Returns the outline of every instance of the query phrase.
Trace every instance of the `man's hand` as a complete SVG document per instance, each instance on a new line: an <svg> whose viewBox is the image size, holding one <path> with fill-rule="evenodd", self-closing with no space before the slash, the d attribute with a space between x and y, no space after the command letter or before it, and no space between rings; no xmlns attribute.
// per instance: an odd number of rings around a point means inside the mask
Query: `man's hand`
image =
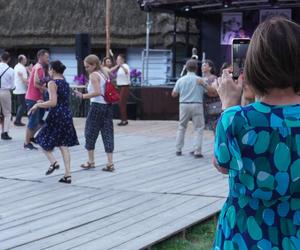
<svg viewBox="0 0 300 250"><path fill-rule="evenodd" d="M175 98L179 96L179 93L178 93L174 91L172 91L171 96Z"/></svg>

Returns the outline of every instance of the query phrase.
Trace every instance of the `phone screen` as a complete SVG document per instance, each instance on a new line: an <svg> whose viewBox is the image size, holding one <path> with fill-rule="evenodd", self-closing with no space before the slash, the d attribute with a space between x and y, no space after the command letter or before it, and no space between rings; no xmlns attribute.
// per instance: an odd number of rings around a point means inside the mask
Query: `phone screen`
<svg viewBox="0 0 300 250"><path fill-rule="evenodd" d="M250 41L250 39L233 39L232 49L232 53L233 73L233 77L234 79L238 79L238 78L243 71L246 57L247 52Z"/></svg>

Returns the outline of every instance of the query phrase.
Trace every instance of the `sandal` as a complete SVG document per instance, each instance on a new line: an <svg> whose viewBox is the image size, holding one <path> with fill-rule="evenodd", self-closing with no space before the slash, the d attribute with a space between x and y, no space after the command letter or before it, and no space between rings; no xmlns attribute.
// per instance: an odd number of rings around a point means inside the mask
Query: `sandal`
<svg viewBox="0 0 300 250"><path fill-rule="evenodd" d="M81 166L80 167L84 169L88 169L95 168L95 163L93 162L86 162L86 164L81 164Z"/></svg>
<svg viewBox="0 0 300 250"><path fill-rule="evenodd" d="M71 184L71 176L66 176L62 177L59 181L59 182L64 183Z"/></svg>
<svg viewBox="0 0 300 250"><path fill-rule="evenodd" d="M59 165L56 160L54 163L50 165L50 166L45 174L46 175L48 175L52 174L55 170L59 169L60 166Z"/></svg>
<svg viewBox="0 0 300 250"><path fill-rule="evenodd" d="M113 172L115 170L114 165L115 164L110 164L106 165L106 167L101 170L108 172Z"/></svg>

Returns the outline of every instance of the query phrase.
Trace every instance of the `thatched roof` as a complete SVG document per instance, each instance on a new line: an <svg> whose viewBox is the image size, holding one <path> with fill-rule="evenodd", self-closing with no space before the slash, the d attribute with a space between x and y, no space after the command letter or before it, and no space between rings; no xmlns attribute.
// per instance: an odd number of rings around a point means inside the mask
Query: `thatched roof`
<svg viewBox="0 0 300 250"><path fill-rule="evenodd" d="M75 42L75 34L80 33L90 33L92 36L92 42L93 46L104 47L105 43L105 0L18 0L0 0L0 47L41 46L74 46ZM111 25L112 45L116 47L141 46L145 45L146 27L146 13L140 10L136 0L112 0L112 18ZM155 46L165 47L171 45L172 41L173 23L173 16L169 14L152 13L153 21L153 27L151 31L151 43ZM179 32L185 30L185 21L183 20L178 22L178 28ZM184 42L184 35L179 36L176 40ZM191 30L196 32L196 28L192 26Z"/></svg>

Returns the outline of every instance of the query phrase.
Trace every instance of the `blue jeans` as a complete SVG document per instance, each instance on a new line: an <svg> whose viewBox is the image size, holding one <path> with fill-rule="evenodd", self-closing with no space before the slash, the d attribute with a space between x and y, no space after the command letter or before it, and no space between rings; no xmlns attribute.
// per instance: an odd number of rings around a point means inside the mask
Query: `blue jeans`
<svg viewBox="0 0 300 250"><path fill-rule="evenodd" d="M39 124L43 124L43 120L42 119L44 115L45 112L44 109L38 109L33 113L31 113L28 117L28 122L27 127L32 130L36 129L37 128ZM36 103L36 101L26 99L26 104L28 112Z"/></svg>

